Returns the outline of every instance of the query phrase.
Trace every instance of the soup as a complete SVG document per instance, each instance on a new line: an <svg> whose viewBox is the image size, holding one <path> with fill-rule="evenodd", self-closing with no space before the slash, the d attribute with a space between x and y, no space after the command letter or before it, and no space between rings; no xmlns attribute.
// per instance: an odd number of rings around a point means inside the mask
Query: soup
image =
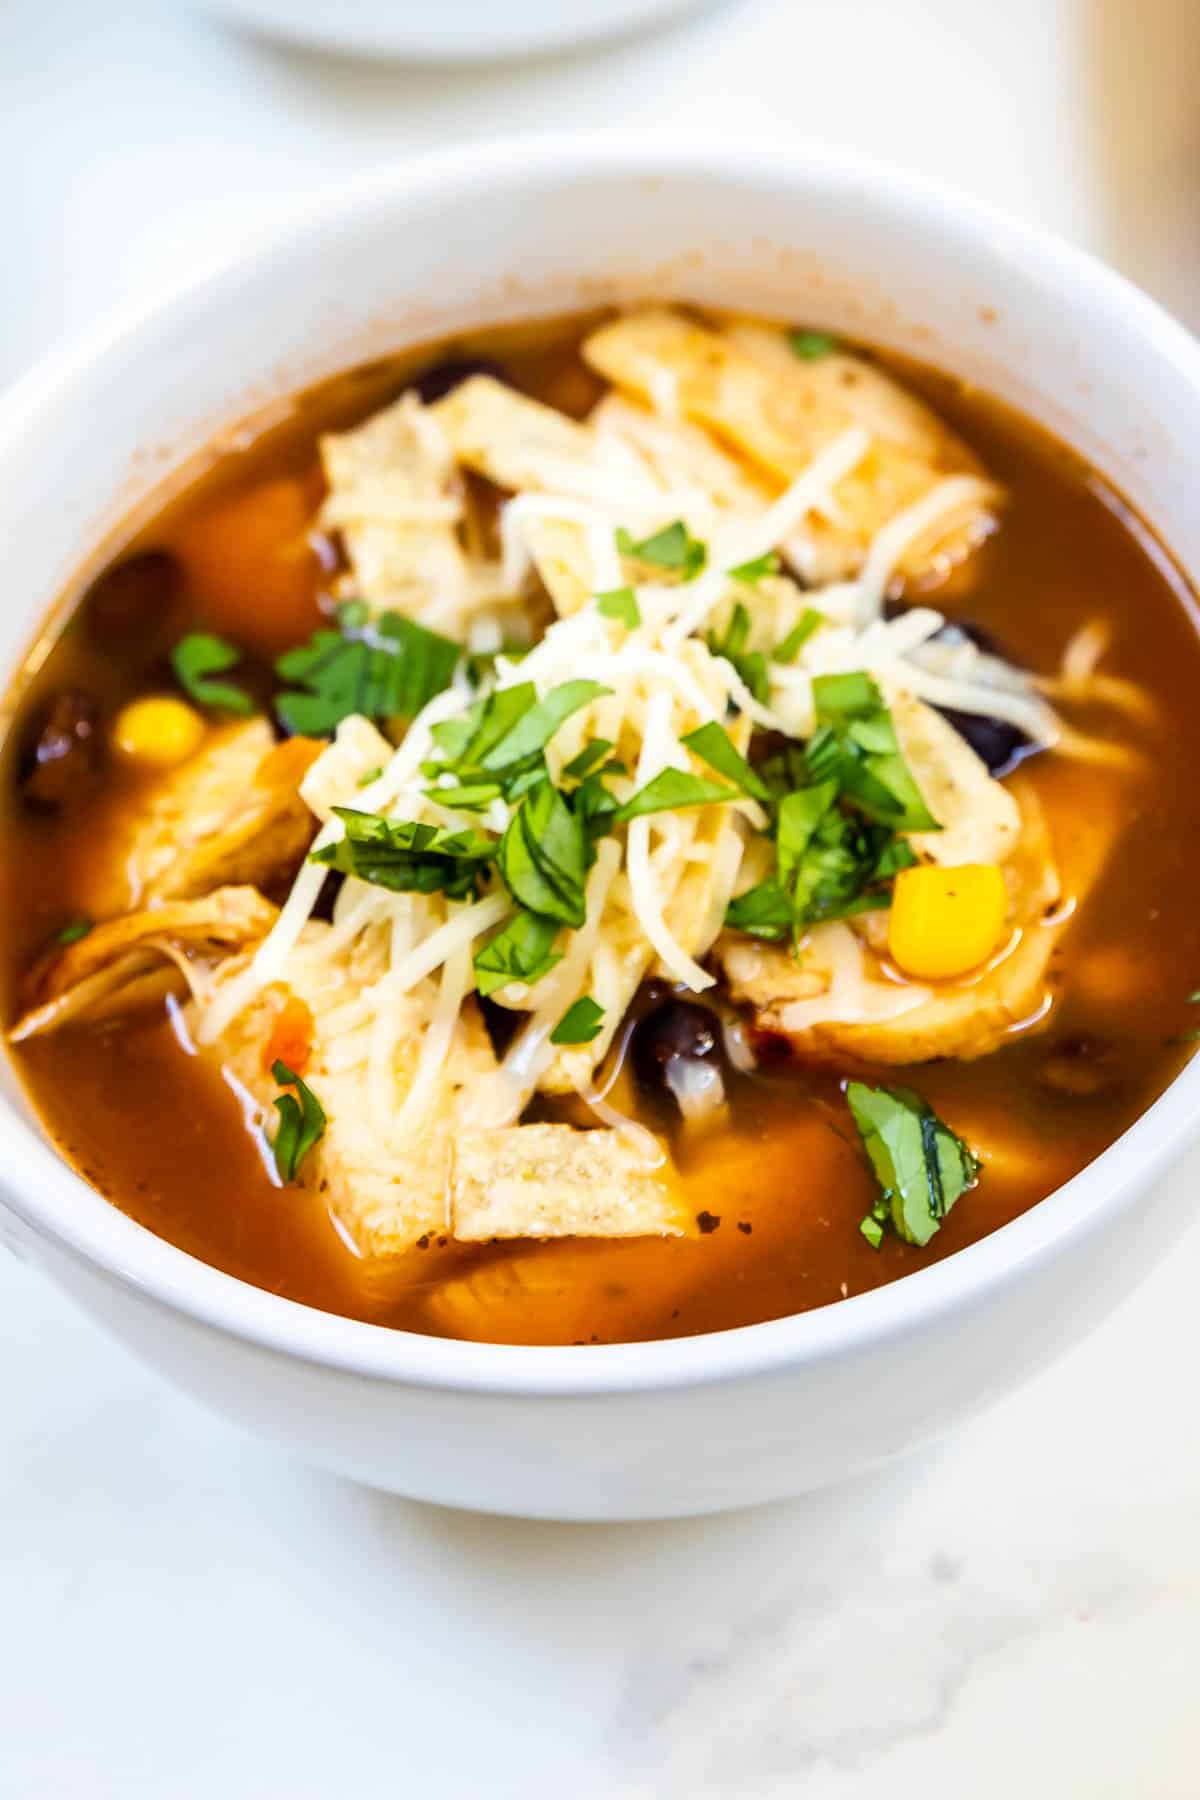
<svg viewBox="0 0 1200 1800"><path fill-rule="evenodd" d="M54 1142L93 1185L138 1222L221 1270L304 1303L388 1326L489 1342L585 1344L691 1334L781 1317L892 1281L1004 1225L1086 1165L1158 1095L1184 1057L1200 955L1194 888L1200 797L1171 771L1200 765L1200 655L1192 600L1168 559L1096 474L1023 418L941 376L807 331L658 308L508 331L350 371L227 448L75 597L58 640L18 684L6 752L2 935L13 1060Z"/></svg>

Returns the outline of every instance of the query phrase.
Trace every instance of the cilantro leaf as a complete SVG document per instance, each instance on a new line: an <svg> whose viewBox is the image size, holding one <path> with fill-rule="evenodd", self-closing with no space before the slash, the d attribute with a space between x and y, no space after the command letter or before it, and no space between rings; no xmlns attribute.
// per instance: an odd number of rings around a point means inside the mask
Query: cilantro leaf
<svg viewBox="0 0 1200 1800"><path fill-rule="evenodd" d="M601 738L591 740L570 762L564 766L563 773L565 777L582 781L586 777L603 762L608 753L613 747L612 741Z"/></svg>
<svg viewBox="0 0 1200 1800"><path fill-rule="evenodd" d="M750 614L743 603L739 602L734 606L724 636L709 630L705 640L710 652L729 661L756 700L765 705L769 700L769 680L766 658L760 650L748 651L746 647L751 627Z"/></svg>
<svg viewBox="0 0 1200 1800"><path fill-rule="evenodd" d="M539 980L562 959L553 946L561 928L558 921L521 909L475 954L473 961L477 990L483 997L514 981L530 985Z"/></svg>
<svg viewBox="0 0 1200 1800"><path fill-rule="evenodd" d="M796 625L781 641L772 653L771 660L781 664L791 664L803 646L824 622L824 615L815 608L808 607Z"/></svg>
<svg viewBox="0 0 1200 1800"><path fill-rule="evenodd" d="M210 633L198 632L186 635L169 654L172 668L182 688L199 705L226 710L241 716L249 716L254 710L254 702L242 689L230 683L213 680L213 676L232 668L242 660L241 652L226 641Z"/></svg>
<svg viewBox="0 0 1200 1800"><path fill-rule="evenodd" d="M795 330L789 334L789 345L795 355L802 360L810 361L820 359L837 349L837 340L827 333L811 330Z"/></svg>
<svg viewBox="0 0 1200 1800"><path fill-rule="evenodd" d="M479 758L479 766L485 770L498 771L524 764L528 758L541 752L568 717L588 704L611 693L610 688L589 679L576 679L557 686L523 712L510 729Z"/></svg>
<svg viewBox="0 0 1200 1800"><path fill-rule="evenodd" d="M694 579L706 565L708 552L706 544L693 538L683 520L676 521L642 540L636 542L626 528L618 528L616 535L617 548L623 556L639 562L678 573L683 581Z"/></svg>
<svg viewBox="0 0 1200 1800"><path fill-rule="evenodd" d="M769 789L750 764L735 747L724 728L715 722L710 722L683 737L681 741L695 755L750 796L764 802L770 799Z"/></svg>
<svg viewBox="0 0 1200 1800"><path fill-rule="evenodd" d="M586 917L584 885L591 852L588 838L581 821L550 782L545 779L523 798L500 841L497 864L503 879L515 899L528 910L579 929Z"/></svg>
<svg viewBox="0 0 1200 1800"><path fill-rule="evenodd" d="M281 1088L296 1088L296 1095L284 1092L272 1102L279 1114L279 1125L272 1144L275 1163L280 1178L286 1185L295 1182L300 1163L323 1135L326 1128L326 1115L315 1095L301 1078L282 1061L276 1060L272 1066L272 1077Z"/></svg>
<svg viewBox="0 0 1200 1800"><path fill-rule="evenodd" d="M779 572L781 565L780 557L774 550L726 570L729 578L752 587L765 577Z"/></svg>
<svg viewBox="0 0 1200 1800"><path fill-rule="evenodd" d="M636 629L641 623L641 616L634 590L627 586L601 593L596 596L598 610L603 616L615 619L624 624L629 630Z"/></svg>
<svg viewBox="0 0 1200 1800"><path fill-rule="evenodd" d="M338 609L339 631L325 629L315 632L308 643L285 652L275 663L276 673L291 686L276 701L277 715L288 730L311 736L330 736L343 719L357 713L372 720L411 719L429 700L449 686L462 653L458 644L394 612L384 612L372 621L362 603L348 602Z"/></svg>
<svg viewBox="0 0 1200 1800"><path fill-rule="evenodd" d="M496 841L472 830L452 830L428 823L394 820L344 807L333 809L345 828L344 838L311 851L309 860L396 892L445 893L449 898L464 899L474 895L485 865L496 855Z"/></svg>
<svg viewBox="0 0 1200 1800"><path fill-rule="evenodd" d="M842 792L870 819L903 832L939 829L901 752L889 711L874 680L862 671L846 674L815 677L812 686L818 730L812 744L820 738L827 747L831 733L839 751L839 776Z"/></svg>
<svg viewBox="0 0 1200 1800"><path fill-rule="evenodd" d="M775 878L768 878L731 900L724 919L730 927L751 936L774 942L784 941L792 935L795 927L795 911L791 897Z"/></svg>
<svg viewBox="0 0 1200 1800"><path fill-rule="evenodd" d="M971 1150L932 1110L919 1094L904 1088L873 1087L853 1080L846 1086L847 1101L881 1190L881 1204L866 1216L874 1225L863 1234L878 1248L885 1219L904 1241L920 1246L927 1244L961 1195L976 1184L980 1164Z"/></svg>
<svg viewBox="0 0 1200 1800"><path fill-rule="evenodd" d="M672 811L692 806L732 800L738 797L735 790L669 766L654 777L617 809L614 816L617 823L626 823L636 818L662 811Z"/></svg>
<svg viewBox="0 0 1200 1800"><path fill-rule="evenodd" d="M605 1011L591 996L583 996L572 1004L549 1036L551 1043L565 1046L582 1045L591 1041L600 1033Z"/></svg>

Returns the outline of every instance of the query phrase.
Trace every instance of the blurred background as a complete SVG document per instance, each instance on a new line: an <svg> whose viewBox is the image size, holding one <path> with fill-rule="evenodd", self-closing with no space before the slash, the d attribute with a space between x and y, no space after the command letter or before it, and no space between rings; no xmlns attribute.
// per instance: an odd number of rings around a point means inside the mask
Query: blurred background
<svg viewBox="0 0 1200 1800"><path fill-rule="evenodd" d="M643 1528L550 1527L449 1514L358 1490L242 1441L127 1360L28 1268L0 1254L0 1789L5 1800L409 1800L889 1800L969 1794L972 1800L1195 1800L1200 1629L1200 1432L1190 1394L1200 1230L1087 1345L949 1442L875 1477L753 1514ZM185 0L0 0L0 386L109 309L145 301L304 208L313 192L430 145L537 127L679 128L824 139L951 182L1098 251L1200 328L1200 11L1195 0L726 0L650 35L541 59L437 68L356 61L236 33ZM440 0L410 0L429 19Z"/></svg>
<svg viewBox="0 0 1200 1800"><path fill-rule="evenodd" d="M331 56L233 33L193 0L4 0L0 7L0 188L7 246L0 282L0 383L98 313L175 281L303 206L310 194L382 161L437 143L542 127L690 127L823 138L941 178L1053 227L1114 261L1194 325L1200 324L1200 25L1194 0L726 0L659 31L594 49L487 65L416 67ZM438 0L398 4L396 14L435 15ZM313 0L295 0L297 22Z"/></svg>

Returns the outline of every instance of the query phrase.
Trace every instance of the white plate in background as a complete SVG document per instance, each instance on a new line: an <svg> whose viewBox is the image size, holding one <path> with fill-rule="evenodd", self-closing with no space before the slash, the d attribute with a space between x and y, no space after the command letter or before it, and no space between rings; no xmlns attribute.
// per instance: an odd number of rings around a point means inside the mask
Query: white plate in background
<svg viewBox="0 0 1200 1800"><path fill-rule="evenodd" d="M417 60L467 61L550 51L602 40L658 25L719 0L200 0L203 5L233 23L307 47L353 55L379 55Z"/></svg>

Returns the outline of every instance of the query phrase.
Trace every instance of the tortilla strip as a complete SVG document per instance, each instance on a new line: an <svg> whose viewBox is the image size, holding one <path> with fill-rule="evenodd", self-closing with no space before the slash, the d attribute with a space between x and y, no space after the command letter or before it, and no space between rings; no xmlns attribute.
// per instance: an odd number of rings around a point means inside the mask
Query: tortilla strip
<svg viewBox="0 0 1200 1800"><path fill-rule="evenodd" d="M463 1131L455 1137L450 1189L452 1235L461 1242L480 1242L508 1238L617 1238L684 1235L686 1217L668 1170L648 1168L643 1147L616 1129L578 1130L564 1123L537 1123L486 1131Z"/></svg>

